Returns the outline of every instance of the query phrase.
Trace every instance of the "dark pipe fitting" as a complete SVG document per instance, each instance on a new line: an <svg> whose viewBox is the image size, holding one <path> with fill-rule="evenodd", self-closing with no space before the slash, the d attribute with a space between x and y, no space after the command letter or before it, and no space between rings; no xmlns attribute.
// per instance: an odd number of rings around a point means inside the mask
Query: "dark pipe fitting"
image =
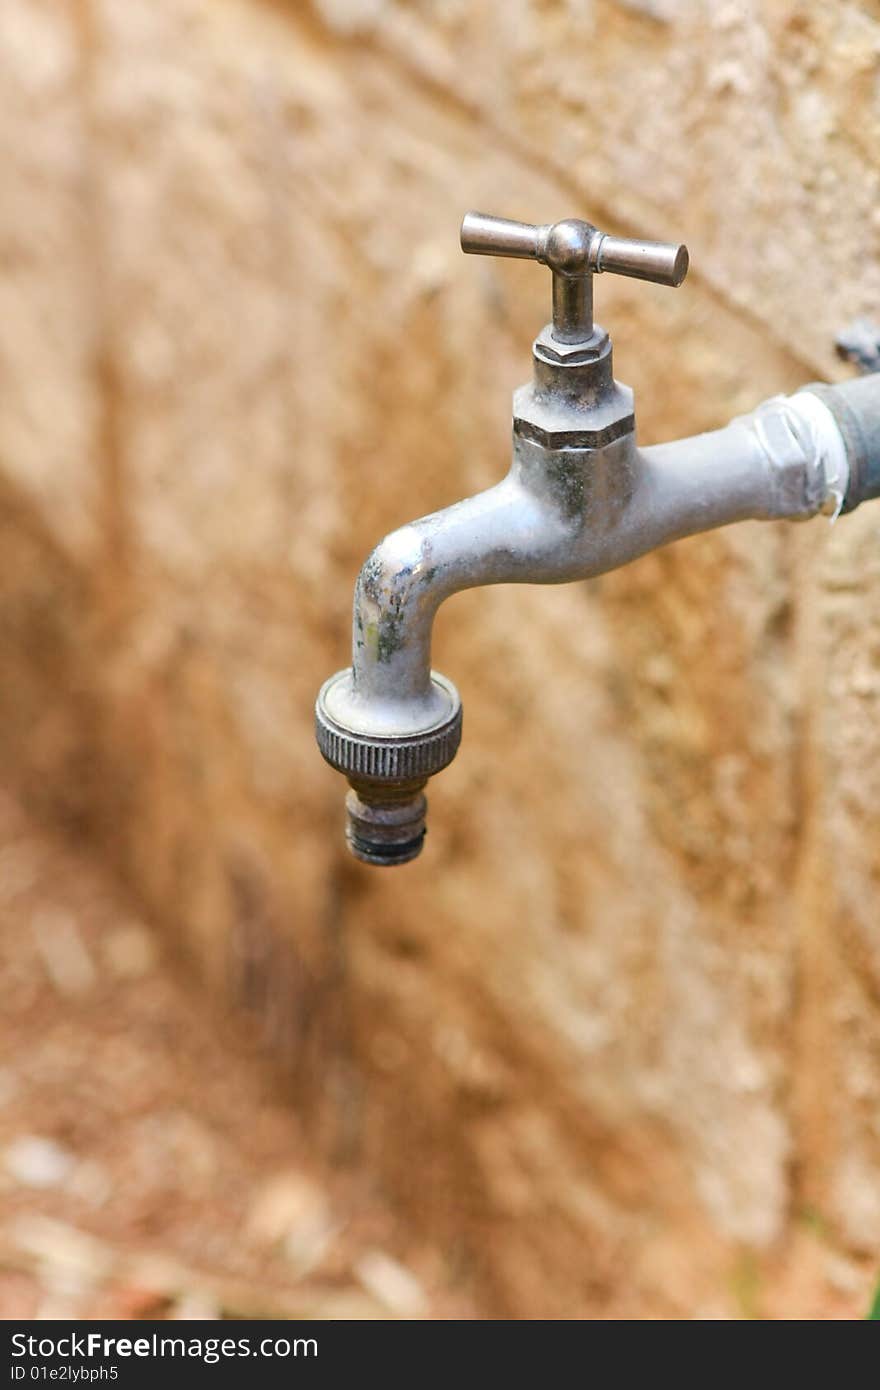
<svg viewBox="0 0 880 1390"><path fill-rule="evenodd" d="M421 790L425 784L423 780L396 785L351 781L351 789L346 796L346 837L351 853L361 861L379 866L395 866L412 860L420 854L426 833L427 800Z"/></svg>
<svg viewBox="0 0 880 1390"><path fill-rule="evenodd" d="M812 384L806 389L818 396L833 414L843 437L850 467L850 479L842 510L851 513L861 502L880 496L880 371L834 385Z"/></svg>

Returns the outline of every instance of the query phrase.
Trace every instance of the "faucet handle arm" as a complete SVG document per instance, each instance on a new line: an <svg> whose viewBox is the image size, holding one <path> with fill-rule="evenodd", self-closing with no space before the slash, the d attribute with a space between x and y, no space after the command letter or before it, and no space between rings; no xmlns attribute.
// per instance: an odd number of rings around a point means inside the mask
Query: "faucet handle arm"
<svg viewBox="0 0 880 1390"><path fill-rule="evenodd" d="M600 234L601 240L598 246L595 269L599 272L609 272L628 277L673 287L679 287L687 275L689 264L689 254L686 245L616 237L606 234Z"/></svg>
<svg viewBox="0 0 880 1390"><path fill-rule="evenodd" d="M567 219L554 224L534 225L469 211L461 225L461 248L466 253L532 259L549 266L554 277L554 336L570 343L589 338L592 332L592 274L608 272L674 287L683 283L690 263L686 245L610 236L581 219Z"/></svg>
<svg viewBox="0 0 880 1390"><path fill-rule="evenodd" d="M467 254L495 255L526 259L543 260L542 253L550 228L511 220L478 212L472 211L465 214L461 227L461 249Z"/></svg>

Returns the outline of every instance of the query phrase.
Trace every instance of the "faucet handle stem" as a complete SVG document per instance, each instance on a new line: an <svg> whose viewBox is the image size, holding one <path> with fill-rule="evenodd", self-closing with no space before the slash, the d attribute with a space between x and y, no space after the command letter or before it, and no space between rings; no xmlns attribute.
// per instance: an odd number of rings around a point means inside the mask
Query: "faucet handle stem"
<svg viewBox="0 0 880 1390"><path fill-rule="evenodd" d="M580 219L567 219L554 224L534 225L469 211L462 220L461 247L465 253L532 259L548 266L553 274L553 338L568 343L584 341L592 335L592 274L607 272L675 287L681 284L687 273L689 262L687 247L680 245L611 236Z"/></svg>

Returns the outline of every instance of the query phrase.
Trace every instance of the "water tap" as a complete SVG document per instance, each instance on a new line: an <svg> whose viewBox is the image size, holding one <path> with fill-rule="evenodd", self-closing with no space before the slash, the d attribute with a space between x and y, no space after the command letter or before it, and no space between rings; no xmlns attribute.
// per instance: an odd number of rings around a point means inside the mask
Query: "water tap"
<svg viewBox="0 0 880 1390"><path fill-rule="evenodd" d="M430 667L433 616L444 599L464 589L499 583L561 583L598 576L676 539L745 519L799 519L853 509L863 500L880 495L880 373L836 385L809 384L790 397L777 396L721 429L662 445L637 446L633 392L613 377L611 339L593 319L593 276L607 272L676 287L685 280L689 261L686 246L611 236L579 218L535 226L471 211L461 225L461 247L467 253L532 259L552 273L552 319L533 342L533 379L514 393L512 463L506 478L483 492L408 524L386 536L368 557L357 580L354 598L352 664L323 683L316 704L316 741L325 760L348 779L346 837L353 856L371 865L400 865L420 854L426 831L426 782L453 761L462 736L462 705L454 683Z"/></svg>

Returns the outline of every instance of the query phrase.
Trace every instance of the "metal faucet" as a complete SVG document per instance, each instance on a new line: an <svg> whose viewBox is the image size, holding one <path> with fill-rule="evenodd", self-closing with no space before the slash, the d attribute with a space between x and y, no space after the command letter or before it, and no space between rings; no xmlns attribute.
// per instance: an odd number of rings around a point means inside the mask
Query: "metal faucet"
<svg viewBox="0 0 880 1390"><path fill-rule="evenodd" d="M460 242L465 253L529 258L552 271L553 314L533 344L533 381L513 394L513 460L508 475L494 487L393 531L371 552L358 577L354 598L352 666L324 682L316 704L316 737L323 758L348 779L346 840L355 858L376 865L398 865L418 856L425 836L426 781L453 761L463 730L461 702L453 682L430 668L433 616L444 599L464 589L496 583L559 583L598 576L676 539L745 519L800 519L852 510L862 501L880 494L880 373L832 386L811 384L789 397L777 396L719 430L647 449L637 447L632 390L613 379L611 338L593 319L593 275L608 272L675 287L683 283L689 264L686 246L614 237L577 218L539 227L473 212L464 217Z"/></svg>

